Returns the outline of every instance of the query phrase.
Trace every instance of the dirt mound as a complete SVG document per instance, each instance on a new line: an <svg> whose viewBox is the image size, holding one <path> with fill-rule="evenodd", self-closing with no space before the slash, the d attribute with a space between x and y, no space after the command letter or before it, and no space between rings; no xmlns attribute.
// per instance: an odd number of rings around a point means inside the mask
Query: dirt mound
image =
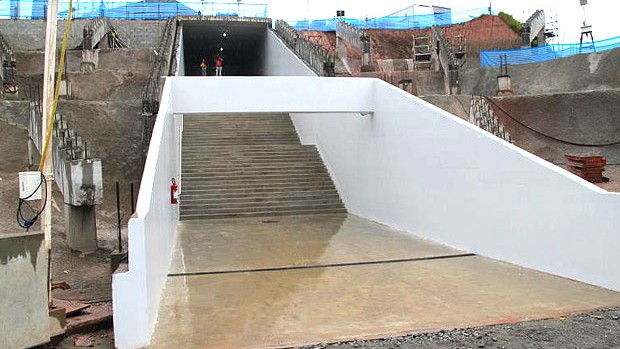
<svg viewBox="0 0 620 349"><path fill-rule="evenodd" d="M366 31L371 40L371 51L373 59L408 59L412 58L413 52L413 36L428 36L430 31L427 29L401 30L388 30L370 29Z"/></svg>
<svg viewBox="0 0 620 349"><path fill-rule="evenodd" d="M447 38L455 37L460 35L464 36L466 43L466 49L465 68L476 68L480 66L479 58L481 50L494 50L513 49L521 47L522 40L519 34L512 30L499 16L491 15L485 15L464 23L443 27L444 33Z"/></svg>
<svg viewBox="0 0 620 349"><path fill-rule="evenodd" d="M333 31L329 32L317 31L313 31L307 30L309 31L300 31L301 36L308 39L312 42L317 43L323 46L327 51L332 53L336 51L336 33Z"/></svg>

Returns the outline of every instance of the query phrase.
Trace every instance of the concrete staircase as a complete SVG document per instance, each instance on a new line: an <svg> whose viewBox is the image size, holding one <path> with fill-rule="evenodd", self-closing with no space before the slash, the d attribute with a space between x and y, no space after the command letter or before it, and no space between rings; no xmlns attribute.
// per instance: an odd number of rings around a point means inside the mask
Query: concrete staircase
<svg viewBox="0 0 620 349"><path fill-rule="evenodd" d="M316 148L312 146L301 145L296 132L289 116L284 114L238 114L226 116L184 115L182 161L182 183L180 215L181 220L323 213L342 213L346 211Z"/></svg>

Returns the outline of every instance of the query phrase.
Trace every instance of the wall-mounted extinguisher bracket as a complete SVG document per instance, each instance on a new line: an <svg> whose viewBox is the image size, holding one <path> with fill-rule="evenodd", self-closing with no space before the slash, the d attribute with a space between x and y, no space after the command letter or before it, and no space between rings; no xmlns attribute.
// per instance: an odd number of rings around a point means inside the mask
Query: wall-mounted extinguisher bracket
<svg viewBox="0 0 620 349"><path fill-rule="evenodd" d="M175 180L175 178L172 178L171 181L170 195L171 197L171 204L178 204L179 196L178 188L179 190L179 188Z"/></svg>

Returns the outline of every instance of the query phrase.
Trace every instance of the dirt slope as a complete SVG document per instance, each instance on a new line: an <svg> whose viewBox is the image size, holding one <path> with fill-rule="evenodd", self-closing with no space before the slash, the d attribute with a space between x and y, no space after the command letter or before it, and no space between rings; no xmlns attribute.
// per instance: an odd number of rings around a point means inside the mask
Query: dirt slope
<svg viewBox="0 0 620 349"><path fill-rule="evenodd" d="M620 191L620 141L620 116L616 108L620 103L620 90L611 90L530 96L517 96L492 99L493 109L510 134L516 145L550 162L561 165L565 164L564 153L601 155L607 158L608 164L606 174L612 181L601 186L609 190Z"/></svg>
<svg viewBox="0 0 620 349"><path fill-rule="evenodd" d="M121 182L122 218L124 227L131 214L129 186L132 181L136 184L136 194L139 187L143 162L142 133L143 121L140 116L142 87L148 75L150 58L149 51L145 49L129 50L101 50L99 68L93 72L83 73L79 71L79 52L70 52L68 62L68 76L73 85L73 95L59 100L58 111L87 143L91 156L100 157L103 162L104 184L104 204L97 206L98 248L96 253L83 255L68 248L65 234L62 194L54 192L52 208L53 215L52 230L52 277L54 281L67 281L73 289L65 291L55 290L54 297L65 299L91 301L109 301L111 297L111 284L109 262L109 254L117 245L115 181ZM15 222L18 172L27 169L27 133L30 95L26 85L21 85L20 96L23 100L0 100L0 215L0 234L15 233L22 231ZM31 82L35 86L41 86L43 52L18 53L18 80ZM123 242L126 249L126 228L123 228ZM38 224L32 230L39 230Z"/></svg>

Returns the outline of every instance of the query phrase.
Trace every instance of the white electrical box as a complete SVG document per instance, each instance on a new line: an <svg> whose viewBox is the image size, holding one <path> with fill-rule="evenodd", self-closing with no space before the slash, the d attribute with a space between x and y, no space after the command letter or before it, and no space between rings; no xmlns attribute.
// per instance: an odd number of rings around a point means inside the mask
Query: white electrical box
<svg viewBox="0 0 620 349"><path fill-rule="evenodd" d="M41 172L35 171L31 171L27 172L19 172L19 198L26 200L40 200L42 195L42 189L43 185Z"/></svg>

